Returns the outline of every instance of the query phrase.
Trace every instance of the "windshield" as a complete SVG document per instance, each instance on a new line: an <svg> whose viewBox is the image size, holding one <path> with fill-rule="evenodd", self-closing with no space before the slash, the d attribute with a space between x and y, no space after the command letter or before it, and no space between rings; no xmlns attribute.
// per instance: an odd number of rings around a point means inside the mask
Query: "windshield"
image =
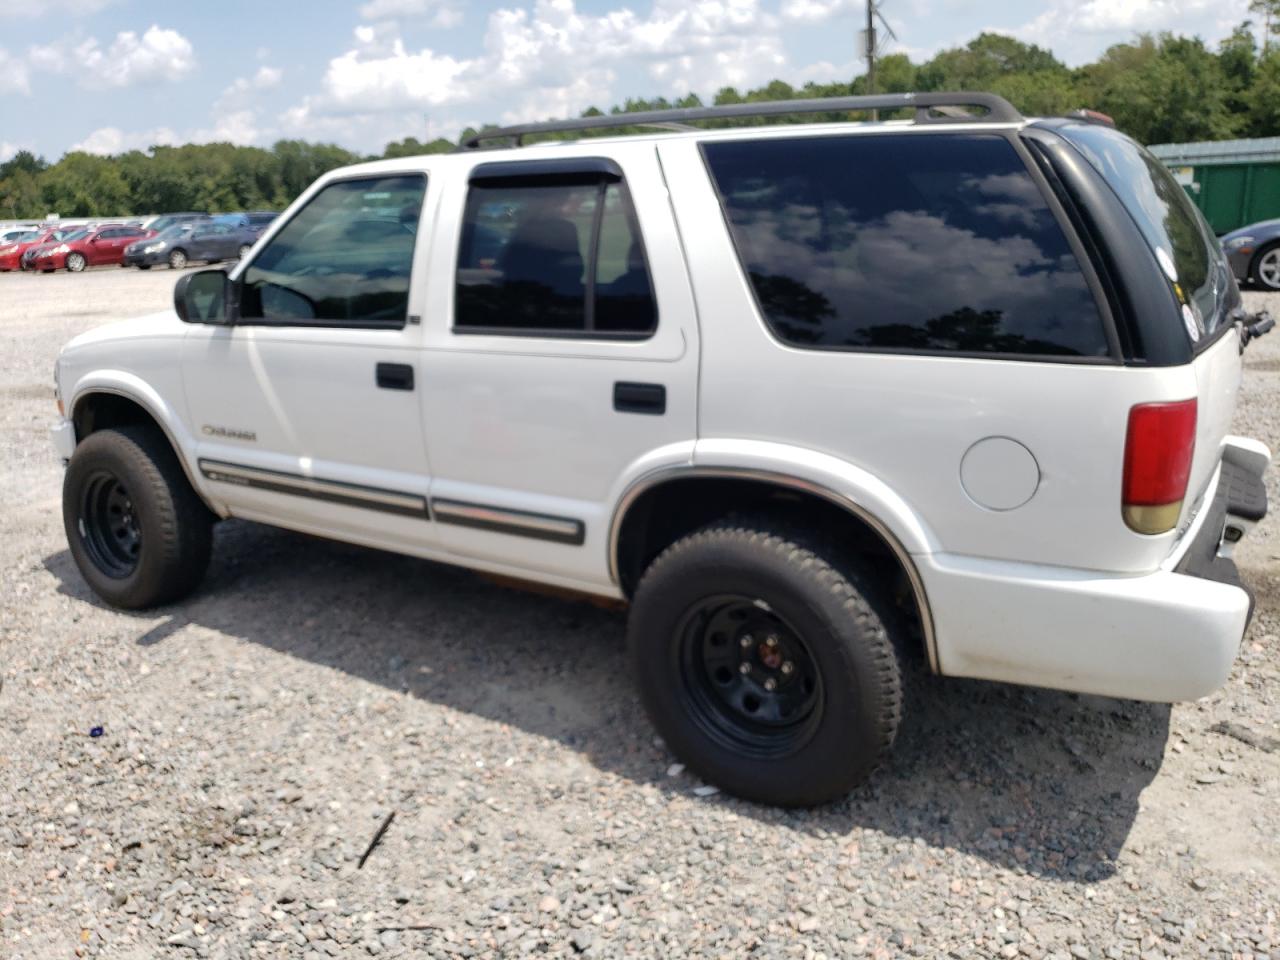
<svg viewBox="0 0 1280 960"><path fill-rule="evenodd" d="M1183 308L1183 322L1193 343L1214 333L1225 321L1231 286L1229 272L1217 242L1202 215L1162 163L1132 139L1111 128L1097 125L1071 124L1061 130L1112 187L1145 236Z"/></svg>

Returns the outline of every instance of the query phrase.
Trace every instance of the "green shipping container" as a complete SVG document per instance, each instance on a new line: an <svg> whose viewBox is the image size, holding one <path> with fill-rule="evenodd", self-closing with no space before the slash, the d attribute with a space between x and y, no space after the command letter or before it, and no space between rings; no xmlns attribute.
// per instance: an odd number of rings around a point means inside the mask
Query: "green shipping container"
<svg viewBox="0 0 1280 960"><path fill-rule="evenodd" d="M1153 145L1150 151L1165 163L1203 213L1216 233L1221 234L1259 221L1280 218L1280 138Z"/></svg>

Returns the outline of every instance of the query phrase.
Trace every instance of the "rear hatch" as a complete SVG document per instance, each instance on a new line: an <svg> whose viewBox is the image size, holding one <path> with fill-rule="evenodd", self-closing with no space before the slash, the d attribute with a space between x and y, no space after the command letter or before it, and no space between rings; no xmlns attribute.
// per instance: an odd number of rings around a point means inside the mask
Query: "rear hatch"
<svg viewBox="0 0 1280 960"><path fill-rule="evenodd" d="M1168 311L1167 324L1189 343L1197 400L1195 447L1183 510L1183 524L1214 476L1234 414L1242 371L1240 340L1235 323L1241 309L1241 295L1220 246L1204 218L1162 163L1130 138L1109 127L1095 124L1073 123L1060 126L1057 131L1080 151L1111 187L1144 236L1175 297L1176 307Z"/></svg>

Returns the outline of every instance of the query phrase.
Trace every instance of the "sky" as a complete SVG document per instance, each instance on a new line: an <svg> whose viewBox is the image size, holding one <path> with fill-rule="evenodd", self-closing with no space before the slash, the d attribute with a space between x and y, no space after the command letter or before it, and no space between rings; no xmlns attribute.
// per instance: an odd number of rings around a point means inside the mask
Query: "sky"
<svg viewBox="0 0 1280 960"><path fill-rule="evenodd" d="M161 144L219 141L268 146L281 137L335 142L361 153L379 153L390 139L454 136L465 126L564 117L594 105L603 109L630 97L681 96L693 90L707 99L724 85L747 89L778 77L793 84L851 78L865 69L856 51L864 9L860 0L664 0L626 4L617 0L501 0L477 3L460 0L221 0L217 3L158 4L151 0L0 0L0 163L25 148L53 160L73 148L103 154ZM1047 47L1069 65L1084 63L1139 31L1176 31L1216 43L1247 16L1248 0L882 0L881 11L897 35L882 51L907 53L917 62L990 29Z"/></svg>

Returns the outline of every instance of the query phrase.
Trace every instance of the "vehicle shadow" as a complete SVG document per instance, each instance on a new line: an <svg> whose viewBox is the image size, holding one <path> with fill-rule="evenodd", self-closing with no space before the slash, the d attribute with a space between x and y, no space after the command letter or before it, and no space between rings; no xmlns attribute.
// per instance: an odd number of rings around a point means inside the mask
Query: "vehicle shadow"
<svg viewBox="0 0 1280 960"><path fill-rule="evenodd" d="M139 645L158 644L188 624L197 624L430 701L562 742L603 771L672 792L688 793L697 781L665 775L672 758L654 738L629 681L624 652L625 615L588 603L510 589L465 570L236 521L219 524L210 575L196 597L161 612L167 618L138 637ZM859 826L938 849L950 846L1005 867L1060 881L1089 882L1109 877L1138 811L1138 797L1159 770L1169 729L1170 707L972 681L944 680L919 673L911 678L908 717L888 766L842 802L811 811L780 811L720 796L709 799L766 823L843 836ZM100 607L65 550L44 560L63 594ZM922 852L903 843L903 865Z"/></svg>

